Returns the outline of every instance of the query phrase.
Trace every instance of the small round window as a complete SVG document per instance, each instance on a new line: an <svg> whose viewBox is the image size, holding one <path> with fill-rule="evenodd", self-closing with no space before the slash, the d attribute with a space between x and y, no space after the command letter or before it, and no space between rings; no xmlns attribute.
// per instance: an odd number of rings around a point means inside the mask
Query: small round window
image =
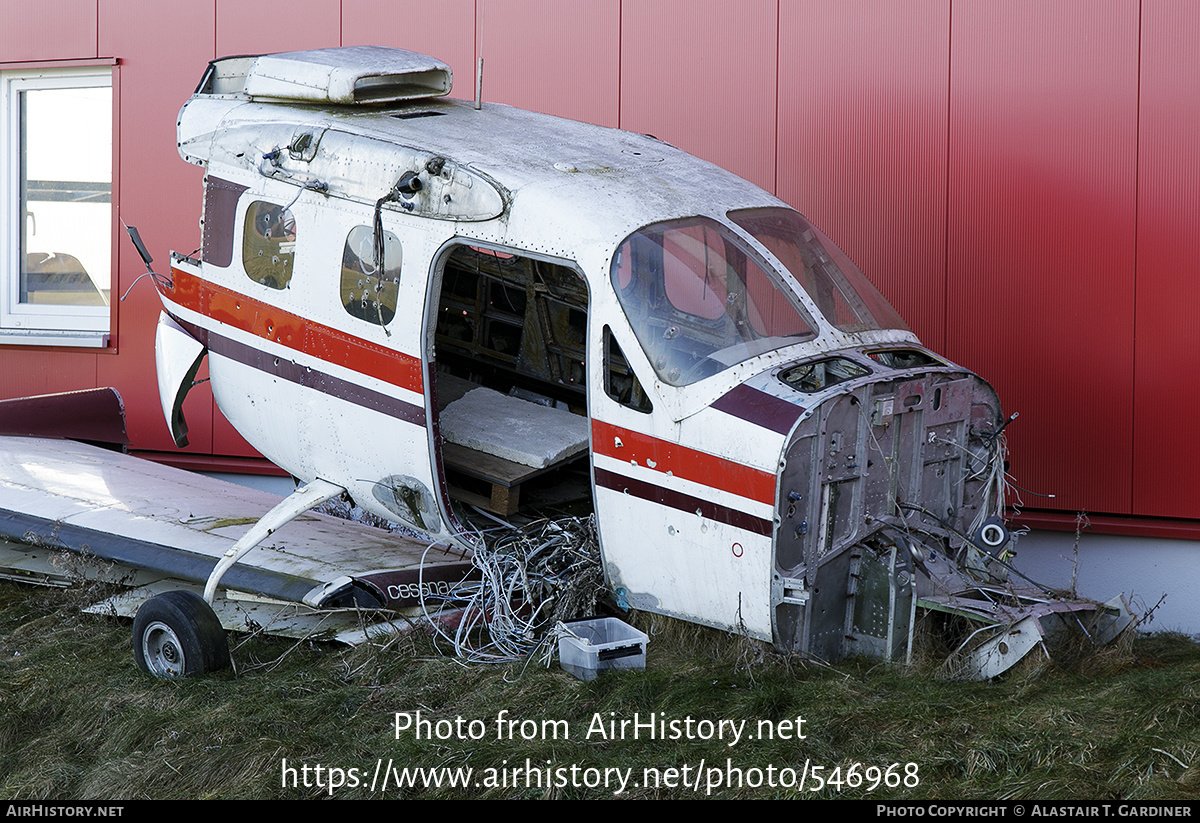
<svg viewBox="0 0 1200 823"><path fill-rule="evenodd" d="M392 232L383 232L383 247L381 256L375 246L375 233L369 226L356 226L348 234L343 253L340 287L341 301L347 312L357 318L380 325L385 325L393 319L396 310L401 269L401 242ZM376 262L380 256L382 265Z"/></svg>
<svg viewBox="0 0 1200 823"><path fill-rule="evenodd" d="M247 210L244 224L243 247L243 261L245 270L250 279L274 289L283 289L288 286L293 274L296 233L295 221L290 211L284 207L263 201L252 201Z"/></svg>

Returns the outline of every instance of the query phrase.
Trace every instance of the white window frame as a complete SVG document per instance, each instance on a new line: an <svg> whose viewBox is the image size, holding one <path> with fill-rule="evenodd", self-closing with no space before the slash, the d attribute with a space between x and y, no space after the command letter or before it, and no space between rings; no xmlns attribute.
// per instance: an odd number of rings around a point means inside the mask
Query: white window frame
<svg viewBox="0 0 1200 823"><path fill-rule="evenodd" d="M21 137L19 94L26 91L72 88L113 88L112 66L32 67L6 69L0 65L0 344L95 347L105 347L109 344L112 315L111 301L116 298L117 278L114 255L110 249L110 306L80 306L21 303L19 286L23 228L20 209ZM110 199L110 216L115 200L115 193ZM114 165L110 183L116 178Z"/></svg>

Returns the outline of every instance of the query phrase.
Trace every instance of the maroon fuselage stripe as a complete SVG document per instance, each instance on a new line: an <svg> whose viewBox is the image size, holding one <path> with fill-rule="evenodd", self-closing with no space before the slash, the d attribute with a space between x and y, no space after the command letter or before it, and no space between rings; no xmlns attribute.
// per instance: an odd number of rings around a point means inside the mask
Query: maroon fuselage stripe
<svg viewBox="0 0 1200 823"><path fill-rule="evenodd" d="M317 368L302 365L284 357L278 357L225 336L216 331L199 326L168 311L169 315L213 354L218 355L287 381L319 391L325 394L415 425L425 426L425 411L423 407L374 390L324 372Z"/></svg>
<svg viewBox="0 0 1200 823"><path fill-rule="evenodd" d="M210 331L206 334L208 348L211 353L222 356L293 383L319 391L325 394L415 425L425 426L425 408L404 401L283 358L279 358Z"/></svg>
<svg viewBox="0 0 1200 823"><path fill-rule="evenodd" d="M715 401L712 407L731 415L781 434L788 434L796 421L805 412L804 408L744 384L740 384Z"/></svg>
<svg viewBox="0 0 1200 823"><path fill-rule="evenodd" d="M692 496L596 467L595 480L597 486L624 493L652 502L685 512L694 513L699 512L703 517L765 536L770 536L773 528L772 521L751 515L745 512Z"/></svg>

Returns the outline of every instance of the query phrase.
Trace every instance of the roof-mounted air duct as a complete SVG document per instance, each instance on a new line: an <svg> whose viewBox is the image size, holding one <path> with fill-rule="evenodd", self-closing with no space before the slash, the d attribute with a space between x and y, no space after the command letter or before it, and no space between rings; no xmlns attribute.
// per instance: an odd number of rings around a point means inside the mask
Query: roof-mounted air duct
<svg viewBox="0 0 1200 823"><path fill-rule="evenodd" d="M241 94L253 100L347 105L390 102L444 96L451 90L452 74L448 66L432 57L404 50L370 46L360 46L265 55L255 58L229 58L214 62L199 93L221 94L238 93L229 87L236 81L229 71L221 71L227 66L235 74L246 66Z"/></svg>

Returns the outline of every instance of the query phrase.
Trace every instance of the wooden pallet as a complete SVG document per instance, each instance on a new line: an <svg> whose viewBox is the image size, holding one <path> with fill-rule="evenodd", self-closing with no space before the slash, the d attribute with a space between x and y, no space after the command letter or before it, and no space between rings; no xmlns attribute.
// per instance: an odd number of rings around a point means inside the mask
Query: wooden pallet
<svg viewBox="0 0 1200 823"><path fill-rule="evenodd" d="M566 460L541 468L534 468L452 443L444 443L442 447L443 461L447 469L488 484L490 488L490 494L485 496L449 482L449 491L454 498L470 503L495 513L508 516L515 513L519 509L521 487L523 483L560 468L585 455L580 454Z"/></svg>

